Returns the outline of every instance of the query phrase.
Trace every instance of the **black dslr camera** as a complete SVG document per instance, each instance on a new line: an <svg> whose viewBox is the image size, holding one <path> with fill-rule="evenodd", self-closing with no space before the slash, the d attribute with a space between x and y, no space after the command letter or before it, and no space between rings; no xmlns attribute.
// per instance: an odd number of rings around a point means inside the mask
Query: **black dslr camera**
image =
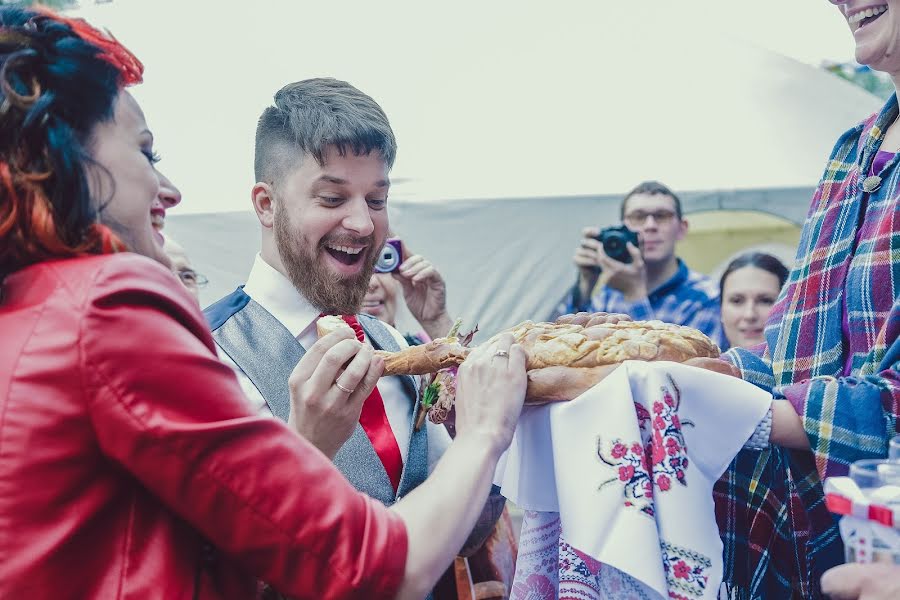
<svg viewBox="0 0 900 600"><path fill-rule="evenodd" d="M598 241L602 244L604 251L611 259L624 263L632 263L632 258L627 247L628 241L638 247L639 241L637 233L632 231L622 224L621 226L613 226L602 229L595 238Z"/></svg>

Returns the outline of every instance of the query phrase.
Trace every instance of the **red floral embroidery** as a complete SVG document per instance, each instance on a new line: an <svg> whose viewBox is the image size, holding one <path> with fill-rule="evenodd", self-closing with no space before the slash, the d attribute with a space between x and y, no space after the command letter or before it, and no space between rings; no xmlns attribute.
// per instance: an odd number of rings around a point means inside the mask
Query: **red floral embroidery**
<svg viewBox="0 0 900 600"><path fill-rule="evenodd" d="M661 546L664 567L666 574L669 599L677 600L689 600L697 598L702 598L707 587L709 577L708 572L712 566L712 562L708 557L693 551L662 541Z"/></svg>
<svg viewBox="0 0 900 600"><path fill-rule="evenodd" d="M671 490L674 480L681 485L687 485L685 473L688 465L687 451L682 431L682 423L677 414L680 403L680 392L673 379L669 377L669 387L661 387L662 400L653 401L650 412L642 404L634 403L642 439L638 442L626 442L620 439L614 439L606 453L602 440L598 439L597 454L601 461L617 469L617 477L603 482L602 487L617 480L624 484L625 505L637 508L649 516L654 516L653 497L655 488L663 492ZM694 426L690 421L684 421L684 425Z"/></svg>

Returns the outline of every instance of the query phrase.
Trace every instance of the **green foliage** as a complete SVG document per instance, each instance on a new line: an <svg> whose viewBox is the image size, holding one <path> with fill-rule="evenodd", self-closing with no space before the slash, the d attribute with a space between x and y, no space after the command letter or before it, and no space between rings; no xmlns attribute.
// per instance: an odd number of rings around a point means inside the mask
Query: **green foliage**
<svg viewBox="0 0 900 600"><path fill-rule="evenodd" d="M853 63L826 63L822 65L825 70L862 88L883 99L887 99L895 90L892 80L887 75Z"/></svg>

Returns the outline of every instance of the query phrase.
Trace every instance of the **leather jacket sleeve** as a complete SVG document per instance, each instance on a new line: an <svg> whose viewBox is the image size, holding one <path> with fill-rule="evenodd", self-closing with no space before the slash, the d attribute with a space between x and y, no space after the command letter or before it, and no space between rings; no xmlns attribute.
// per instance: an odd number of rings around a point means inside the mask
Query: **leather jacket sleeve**
<svg viewBox="0 0 900 600"><path fill-rule="evenodd" d="M380 504L355 491L322 454L276 419L254 416L245 405L235 375L215 357L213 342L199 308L164 267L136 259L112 263L99 273L81 322L80 347L82 381L89 414L102 451L224 552L284 594L300 598L393 598L404 573L407 549L406 528L400 519Z"/></svg>

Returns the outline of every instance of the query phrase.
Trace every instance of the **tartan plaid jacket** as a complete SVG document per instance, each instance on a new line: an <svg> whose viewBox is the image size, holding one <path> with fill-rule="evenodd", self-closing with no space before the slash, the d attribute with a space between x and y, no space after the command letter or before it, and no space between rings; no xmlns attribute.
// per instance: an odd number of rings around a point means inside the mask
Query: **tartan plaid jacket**
<svg viewBox="0 0 900 600"><path fill-rule="evenodd" d="M843 550L836 520L824 506L822 478L846 474L852 461L886 456L888 439L897 432L900 413L900 341L900 212L896 209L900 188L900 170L892 159L881 173L884 180L876 191L867 195L861 188L885 131L899 113L895 96L880 111L839 138L817 189L800 240L795 265L766 326L766 344L753 352L734 348L726 356L741 369L744 378L791 402L801 417L813 451L803 452L774 447L761 452L741 451L715 488L716 510L724 545L725 581L733 598L820 598L819 579L825 570L843 561Z"/></svg>

